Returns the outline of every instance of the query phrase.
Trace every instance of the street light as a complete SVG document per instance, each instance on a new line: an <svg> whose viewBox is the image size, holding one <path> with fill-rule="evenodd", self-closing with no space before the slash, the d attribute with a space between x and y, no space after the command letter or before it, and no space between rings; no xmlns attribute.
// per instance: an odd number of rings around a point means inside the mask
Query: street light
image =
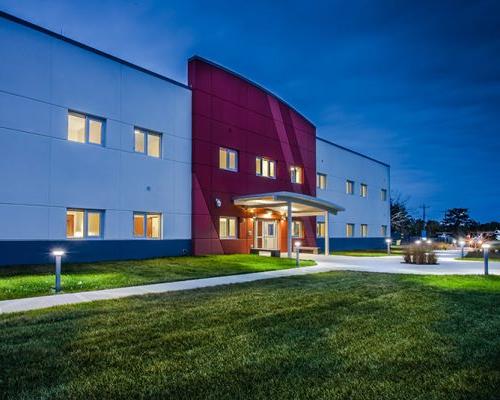
<svg viewBox="0 0 500 400"><path fill-rule="evenodd" d="M52 251L52 254L55 258L55 293L59 293L61 289L61 262L62 256L66 253L62 250L58 249Z"/></svg>
<svg viewBox="0 0 500 400"><path fill-rule="evenodd" d="M295 245L296 257L296 267L299 267L300 262L299 261L299 252L301 244L301 242L299 241L297 241L293 244Z"/></svg>
<svg viewBox="0 0 500 400"><path fill-rule="evenodd" d="M392 241L392 239L390 238L386 238L385 240L387 247L387 254L390 255L391 253L391 246L390 248Z"/></svg>
<svg viewBox="0 0 500 400"><path fill-rule="evenodd" d="M488 266L489 250L491 246L490 244L486 243L485 243L482 245L484 257L484 274L487 275L488 275Z"/></svg>
<svg viewBox="0 0 500 400"><path fill-rule="evenodd" d="M465 242L462 238L459 242L459 244L461 248L461 257L463 260L464 256L464 250Z"/></svg>

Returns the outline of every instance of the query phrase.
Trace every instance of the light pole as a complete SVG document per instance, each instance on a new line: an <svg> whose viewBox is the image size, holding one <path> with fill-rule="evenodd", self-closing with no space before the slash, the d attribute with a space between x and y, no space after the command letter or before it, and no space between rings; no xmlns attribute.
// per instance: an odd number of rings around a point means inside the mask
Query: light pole
<svg viewBox="0 0 500 400"><path fill-rule="evenodd" d="M296 258L296 267L299 267L300 263L299 258L299 252L301 244L301 242L299 241L297 241L293 244L295 244Z"/></svg>
<svg viewBox="0 0 500 400"><path fill-rule="evenodd" d="M390 238L386 238L385 240L387 247L387 254L390 255L391 253L391 247L392 239Z"/></svg>
<svg viewBox="0 0 500 400"><path fill-rule="evenodd" d="M464 240L460 240L459 243L459 244L461 248L461 257L463 260L464 256L464 250L465 242Z"/></svg>
<svg viewBox="0 0 500 400"><path fill-rule="evenodd" d="M53 253L52 254L55 258L55 293L59 293L61 289L61 262L62 256L66 253L62 250L55 250L51 252Z"/></svg>
<svg viewBox="0 0 500 400"><path fill-rule="evenodd" d="M488 275L489 273L488 268L488 264L489 254L490 244L486 243L482 245L484 257L484 275Z"/></svg>

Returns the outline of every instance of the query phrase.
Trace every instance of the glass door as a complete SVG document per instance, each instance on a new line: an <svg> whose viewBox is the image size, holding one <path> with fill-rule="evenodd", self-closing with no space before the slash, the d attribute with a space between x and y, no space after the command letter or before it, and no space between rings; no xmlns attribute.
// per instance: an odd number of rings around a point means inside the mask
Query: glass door
<svg viewBox="0 0 500 400"><path fill-rule="evenodd" d="M254 246L259 249L274 250L278 250L278 241L277 222L274 220L257 220L255 230L255 241Z"/></svg>

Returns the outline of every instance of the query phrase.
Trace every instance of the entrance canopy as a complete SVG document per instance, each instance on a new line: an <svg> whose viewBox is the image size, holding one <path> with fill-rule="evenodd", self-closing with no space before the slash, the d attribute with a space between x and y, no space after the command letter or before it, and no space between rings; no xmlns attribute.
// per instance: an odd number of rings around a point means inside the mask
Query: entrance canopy
<svg viewBox="0 0 500 400"><path fill-rule="evenodd" d="M333 203L308 195L292 192L281 191L275 192L251 195L240 196L233 198L234 204L247 208L263 208L283 213L287 213L289 204L291 206L291 210L294 216L300 217L303 216L314 216L323 215L327 212L333 214L337 214L337 212L346 210L344 208Z"/></svg>

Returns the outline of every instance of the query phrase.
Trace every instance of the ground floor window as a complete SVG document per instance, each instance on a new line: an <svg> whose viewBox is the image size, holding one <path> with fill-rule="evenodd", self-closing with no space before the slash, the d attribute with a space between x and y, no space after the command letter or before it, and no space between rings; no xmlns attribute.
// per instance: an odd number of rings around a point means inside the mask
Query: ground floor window
<svg viewBox="0 0 500 400"><path fill-rule="evenodd" d="M387 225L381 225L381 235L382 237L386 237L387 235Z"/></svg>
<svg viewBox="0 0 500 400"><path fill-rule="evenodd" d="M317 222L316 227L316 236L319 238L324 238L325 236L325 222Z"/></svg>
<svg viewBox="0 0 500 400"><path fill-rule="evenodd" d="M134 237L141 238L157 239L161 238L161 213L134 212L133 217L133 231Z"/></svg>
<svg viewBox="0 0 500 400"><path fill-rule="evenodd" d="M219 220L219 235L220 239L233 239L237 238L237 231L236 227L237 223L237 218L235 217L220 217Z"/></svg>
<svg viewBox="0 0 500 400"><path fill-rule="evenodd" d="M66 216L66 226L67 238L71 239L75 239L98 238L102 237L102 219L103 211L99 210L69 209L67 209Z"/></svg>
<svg viewBox="0 0 500 400"><path fill-rule="evenodd" d="M367 237L368 235L368 225L366 224L361 224L361 237Z"/></svg>
<svg viewBox="0 0 500 400"><path fill-rule="evenodd" d="M347 223L346 226L346 237L353 237L354 235L354 228L355 228L354 224L350 223Z"/></svg>
<svg viewBox="0 0 500 400"><path fill-rule="evenodd" d="M303 236L303 222L301 221L292 221L292 237L295 238L302 238Z"/></svg>

